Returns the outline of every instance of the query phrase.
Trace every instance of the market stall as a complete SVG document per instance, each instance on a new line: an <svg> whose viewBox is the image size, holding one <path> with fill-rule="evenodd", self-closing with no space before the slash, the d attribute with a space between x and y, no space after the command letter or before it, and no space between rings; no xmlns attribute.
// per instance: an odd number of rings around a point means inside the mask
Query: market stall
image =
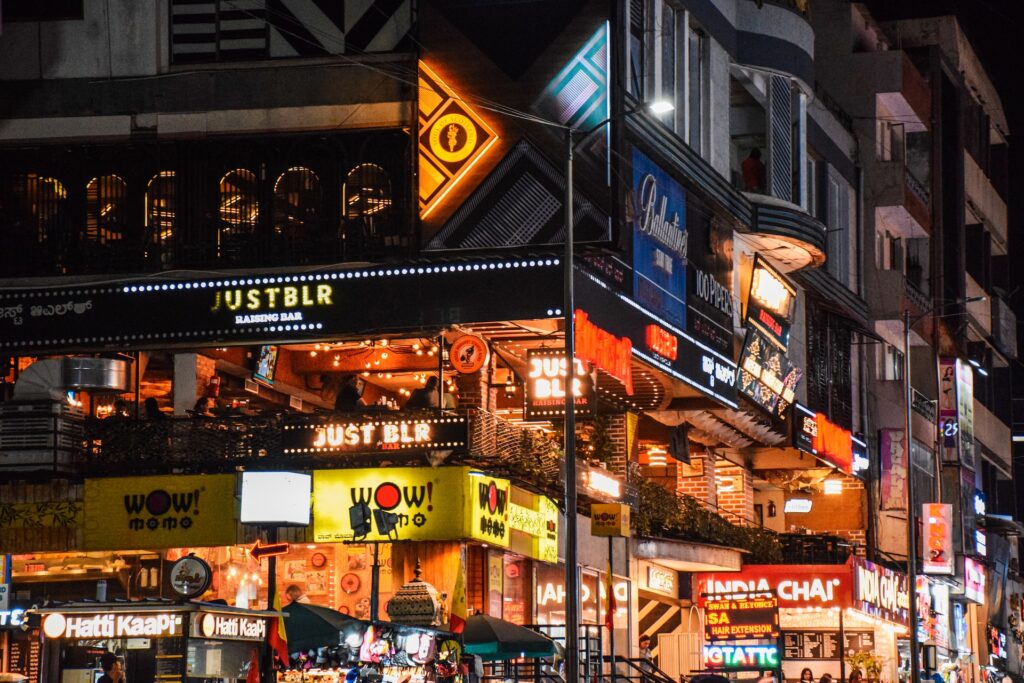
<svg viewBox="0 0 1024 683"><path fill-rule="evenodd" d="M192 602L147 601L106 603L72 603L32 611L40 620L42 636L42 680L64 683L93 683L102 673L100 662L105 654L112 653L120 662L127 680L137 683L212 681L223 683L258 679L260 664L265 653L270 617L281 616L276 612L241 609L219 604Z"/></svg>

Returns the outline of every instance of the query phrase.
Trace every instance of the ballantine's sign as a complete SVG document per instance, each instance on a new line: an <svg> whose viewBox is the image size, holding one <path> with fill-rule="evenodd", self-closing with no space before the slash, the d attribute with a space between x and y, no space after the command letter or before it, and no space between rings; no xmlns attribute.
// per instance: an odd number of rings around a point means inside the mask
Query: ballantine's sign
<svg viewBox="0 0 1024 683"><path fill-rule="evenodd" d="M909 624L908 612L911 598L906 575L856 557L851 559L854 572L854 606L860 610L888 621L906 626Z"/></svg>
<svg viewBox="0 0 1024 683"><path fill-rule="evenodd" d="M589 321L587 312L577 309L575 313L575 338L576 346L575 353L578 358L592 363L623 383L627 394L632 396L634 392L632 378L632 341L626 337L618 338Z"/></svg>
<svg viewBox="0 0 1024 683"><path fill-rule="evenodd" d="M169 613L139 614L126 613L122 614L114 613L79 615L52 613L45 616L42 625L44 634L49 638L89 639L153 637L170 637L183 635L182 624L182 615Z"/></svg>
<svg viewBox="0 0 1024 683"><path fill-rule="evenodd" d="M646 174L642 180L639 189L639 213L638 228L643 233L649 235L673 252L684 261L687 257L687 233L680 225L680 215L674 212L671 217L667 217L668 200L667 196L658 196L657 180L653 174Z"/></svg>

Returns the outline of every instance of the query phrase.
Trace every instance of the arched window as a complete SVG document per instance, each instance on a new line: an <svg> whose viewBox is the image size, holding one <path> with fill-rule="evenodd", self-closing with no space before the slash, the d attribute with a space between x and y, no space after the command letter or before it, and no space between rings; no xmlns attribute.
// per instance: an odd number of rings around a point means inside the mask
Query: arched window
<svg viewBox="0 0 1024 683"><path fill-rule="evenodd" d="M148 258L158 257L161 265L167 265L171 257L172 247L176 224L176 173L172 171L161 171L150 179L147 185L145 197L145 228L146 232L144 243Z"/></svg>
<svg viewBox="0 0 1024 683"><path fill-rule="evenodd" d="M70 239L68 232L70 217L68 210L68 193L63 184L56 179L30 172L12 174L10 185L0 189L0 204L5 220L1 221L5 248L0 250L0 271L15 275L37 275L64 272L65 266L64 259Z"/></svg>
<svg viewBox="0 0 1024 683"><path fill-rule="evenodd" d="M256 174L246 169L234 169L223 175L219 185L219 203L220 223L218 233L218 255L234 258L252 250L251 238L256 232L259 219L258 182Z"/></svg>
<svg viewBox="0 0 1024 683"><path fill-rule="evenodd" d="M391 181L386 171L376 164L364 163L353 168L347 175L343 189L346 217L350 219L363 218L369 220L382 219L392 204Z"/></svg>
<svg viewBox="0 0 1024 683"><path fill-rule="evenodd" d="M274 186L274 231L276 236L287 237L308 237L314 232L321 205L321 188L319 178L312 170L301 166L289 168L278 177Z"/></svg>
<svg viewBox="0 0 1024 683"><path fill-rule="evenodd" d="M121 242L125 237L127 210L127 186L124 180L116 175L105 175L91 179L86 186L86 239L91 242L103 245Z"/></svg>

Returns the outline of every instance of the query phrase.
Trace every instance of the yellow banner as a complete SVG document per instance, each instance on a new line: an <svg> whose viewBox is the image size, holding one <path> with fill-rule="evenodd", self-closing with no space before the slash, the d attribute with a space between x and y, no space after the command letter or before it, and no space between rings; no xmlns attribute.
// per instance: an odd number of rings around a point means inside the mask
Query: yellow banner
<svg viewBox="0 0 1024 683"><path fill-rule="evenodd" d="M614 537L627 537L631 536L630 513L630 506L620 503L591 503L591 532L593 536Z"/></svg>
<svg viewBox="0 0 1024 683"><path fill-rule="evenodd" d="M467 520L469 524L469 537L503 547L508 547L510 538L509 516L510 512L510 481L493 477L470 475L468 484L470 493Z"/></svg>
<svg viewBox="0 0 1024 683"><path fill-rule="evenodd" d="M523 492L517 488L517 493L526 493L529 500L528 506L511 503L509 525L511 530L518 531L531 536L530 548L524 553L532 558L553 564L558 562L558 533L559 511L556 505L546 496Z"/></svg>
<svg viewBox="0 0 1024 683"><path fill-rule="evenodd" d="M372 511L379 510L396 514L398 518L393 540L453 540L468 536L466 518L468 468L390 468L377 468L315 471L313 477L313 509L315 542L340 542L354 537L349 508L359 503L366 503L371 511L370 529L365 540L388 540L379 533Z"/></svg>
<svg viewBox="0 0 1024 683"><path fill-rule="evenodd" d="M221 546L235 544L238 519L235 491L235 474L86 479L84 489L84 521L83 542L85 550L161 549L188 546Z"/></svg>

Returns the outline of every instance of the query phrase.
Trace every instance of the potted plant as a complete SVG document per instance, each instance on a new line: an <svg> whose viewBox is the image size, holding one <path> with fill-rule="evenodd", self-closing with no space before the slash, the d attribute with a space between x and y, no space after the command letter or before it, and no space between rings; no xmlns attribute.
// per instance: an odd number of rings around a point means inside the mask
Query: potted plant
<svg viewBox="0 0 1024 683"><path fill-rule="evenodd" d="M862 651L852 653L846 657L847 664L851 667L851 671L856 669L862 672L867 680L878 681L881 668L881 664L871 651Z"/></svg>

